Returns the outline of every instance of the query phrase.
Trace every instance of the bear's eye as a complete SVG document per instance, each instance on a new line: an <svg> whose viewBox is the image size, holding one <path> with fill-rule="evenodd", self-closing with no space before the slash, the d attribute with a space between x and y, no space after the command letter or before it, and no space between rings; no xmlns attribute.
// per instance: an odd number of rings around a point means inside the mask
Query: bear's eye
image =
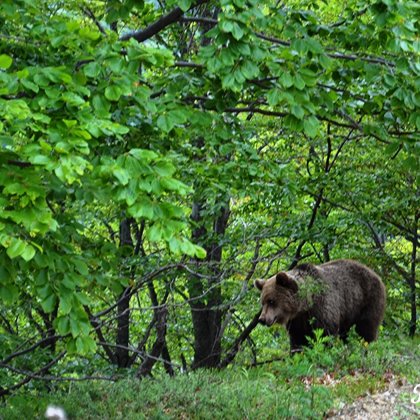
<svg viewBox="0 0 420 420"><path fill-rule="evenodd" d="M275 304L274 300L271 300L271 299L267 301L267 305L272 306L276 305Z"/></svg>

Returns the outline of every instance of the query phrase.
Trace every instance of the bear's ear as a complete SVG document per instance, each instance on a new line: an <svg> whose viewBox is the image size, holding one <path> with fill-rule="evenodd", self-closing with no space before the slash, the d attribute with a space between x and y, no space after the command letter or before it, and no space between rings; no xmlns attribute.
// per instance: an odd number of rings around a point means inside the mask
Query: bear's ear
<svg viewBox="0 0 420 420"><path fill-rule="evenodd" d="M276 284L279 286L292 290L295 294L298 290L298 286L296 282L285 273L281 272L276 275Z"/></svg>
<svg viewBox="0 0 420 420"><path fill-rule="evenodd" d="M254 286L261 291L264 285L264 280L258 279L256 281L255 279Z"/></svg>

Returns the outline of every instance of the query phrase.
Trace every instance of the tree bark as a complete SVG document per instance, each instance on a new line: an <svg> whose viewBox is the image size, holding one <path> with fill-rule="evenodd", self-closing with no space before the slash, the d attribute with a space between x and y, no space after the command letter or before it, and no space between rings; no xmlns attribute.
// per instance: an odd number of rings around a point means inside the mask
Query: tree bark
<svg viewBox="0 0 420 420"><path fill-rule="evenodd" d="M414 219L413 234L412 249L411 262L410 279L409 283L410 289L410 296L411 316L409 328L409 336L414 337L416 330L417 319L416 292L416 268L417 254L418 232L418 223L420 216L420 214L416 214Z"/></svg>
<svg viewBox="0 0 420 420"><path fill-rule="evenodd" d="M229 209L228 199L225 204L220 210L214 221L211 238L207 238L207 234L202 217L202 205L195 203L193 207L192 219L197 223L197 227L193 232L193 238L196 243L200 243L206 248L207 254L207 261L211 275L211 279L206 284L202 279L192 278L190 281L191 310L194 333L194 359L192 367L194 369L205 367L216 367L219 365L221 356L221 336L222 312L220 308L222 301L221 289L218 283L220 279L219 265L222 258L222 249L221 240L225 233L230 212Z"/></svg>
<svg viewBox="0 0 420 420"><path fill-rule="evenodd" d="M136 376L140 378L146 376L150 376L153 366L158 361L161 354L165 346L166 341L165 338L166 336L167 318L168 311L166 306L162 306L157 309L155 313L156 319L156 328L157 334L156 339L151 351L145 358L143 362L137 372Z"/></svg>
<svg viewBox="0 0 420 420"><path fill-rule="evenodd" d="M116 363L118 367L123 368L129 367L130 361L129 349L130 330L129 332L130 322L130 311L131 287L127 287L118 298L117 315L117 331L115 357ZM128 246L128 247L133 248L133 243L131 235L131 223L130 219L124 219L120 224L120 247Z"/></svg>

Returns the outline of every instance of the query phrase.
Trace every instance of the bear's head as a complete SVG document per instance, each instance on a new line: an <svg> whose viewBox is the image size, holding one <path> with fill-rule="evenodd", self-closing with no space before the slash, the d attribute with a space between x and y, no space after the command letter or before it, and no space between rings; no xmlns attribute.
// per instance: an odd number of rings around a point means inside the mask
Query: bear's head
<svg viewBox="0 0 420 420"><path fill-rule="evenodd" d="M261 297L262 311L258 321L266 326L270 326L277 322L285 326L292 319L296 316L299 310L299 302L297 294L298 290L298 284L287 273L281 272L267 280L256 280L254 283L255 287L261 291Z"/></svg>

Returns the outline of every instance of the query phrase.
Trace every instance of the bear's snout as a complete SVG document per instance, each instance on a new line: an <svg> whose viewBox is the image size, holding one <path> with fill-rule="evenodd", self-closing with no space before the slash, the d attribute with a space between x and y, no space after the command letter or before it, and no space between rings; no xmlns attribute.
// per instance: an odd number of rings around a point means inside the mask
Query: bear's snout
<svg viewBox="0 0 420 420"><path fill-rule="evenodd" d="M259 323L263 325L268 325L266 324L266 320L265 318L261 316L258 321Z"/></svg>

